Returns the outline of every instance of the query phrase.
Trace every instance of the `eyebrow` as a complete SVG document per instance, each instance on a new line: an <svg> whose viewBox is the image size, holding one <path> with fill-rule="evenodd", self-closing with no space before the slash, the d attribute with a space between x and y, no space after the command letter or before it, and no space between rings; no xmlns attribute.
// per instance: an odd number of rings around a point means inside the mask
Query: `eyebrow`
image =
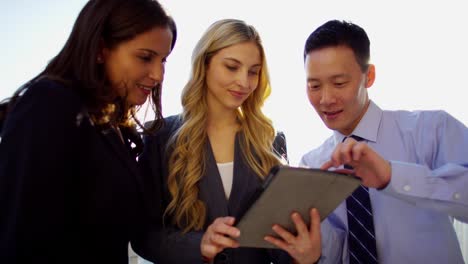
<svg viewBox="0 0 468 264"><path fill-rule="evenodd" d="M234 58L230 57L226 57L222 59L227 60L233 61L239 64L243 64L242 62ZM261 67L261 64L259 63L257 64L255 64L250 67L250 68L257 67Z"/></svg>
<svg viewBox="0 0 468 264"><path fill-rule="evenodd" d="M345 74L337 74L335 75L334 75L327 79L345 78L346 78L349 76ZM307 82L317 81L321 81L317 78L307 78Z"/></svg>
<svg viewBox="0 0 468 264"><path fill-rule="evenodd" d="M160 55L155 51L150 49L143 48L137 49L140 51L144 51L152 54L158 56L156 55Z"/></svg>

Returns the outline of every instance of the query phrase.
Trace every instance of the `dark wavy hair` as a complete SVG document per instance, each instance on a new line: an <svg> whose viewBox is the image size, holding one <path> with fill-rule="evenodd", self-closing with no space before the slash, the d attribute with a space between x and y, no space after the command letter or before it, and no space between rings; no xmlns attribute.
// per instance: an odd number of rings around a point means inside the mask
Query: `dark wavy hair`
<svg viewBox="0 0 468 264"><path fill-rule="evenodd" d="M155 113L156 122L145 129L135 116L137 106L126 105L125 98L119 98L116 93L111 87L102 65L95 62L103 44L110 49L121 43L132 39L138 35L156 27L168 27L172 32L171 50L174 46L178 35L175 23L156 0L90 0L82 9L76 20L69 38L62 49L48 64L44 70L31 80L22 86L9 98L4 100L0 106L0 132L4 120L16 101L30 85L42 78L47 78L58 81L76 90L83 98L91 117L96 120L108 120L114 124L127 125L133 120L146 132L155 130L161 126L162 119L161 98L161 84L153 90L150 102L151 106ZM112 110L108 111L110 105Z"/></svg>

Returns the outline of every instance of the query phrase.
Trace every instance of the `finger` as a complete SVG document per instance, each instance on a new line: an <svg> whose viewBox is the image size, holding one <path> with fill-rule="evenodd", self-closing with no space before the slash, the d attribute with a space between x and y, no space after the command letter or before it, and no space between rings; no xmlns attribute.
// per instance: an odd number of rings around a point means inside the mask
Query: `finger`
<svg viewBox="0 0 468 264"><path fill-rule="evenodd" d="M211 259L215 257L218 253L222 251L222 248L214 244L204 244L202 247L202 255L207 257Z"/></svg>
<svg viewBox="0 0 468 264"><path fill-rule="evenodd" d="M227 217L220 217L216 218L214 222L212 223L223 223L227 225L231 225L232 226L234 224L235 220L235 218L230 216L225 216Z"/></svg>
<svg viewBox="0 0 468 264"><path fill-rule="evenodd" d="M341 157L341 150L343 146L342 142L341 144L340 142L336 147L334 151L332 153L330 157L330 160L333 165L333 167L338 167L342 164Z"/></svg>
<svg viewBox="0 0 468 264"><path fill-rule="evenodd" d="M319 168L323 170L327 170L332 167L333 167L333 162L330 160L328 161L323 164L321 164L323 165Z"/></svg>
<svg viewBox="0 0 468 264"><path fill-rule="evenodd" d="M275 224L272 228L280 237L281 238L285 241L290 244L294 244L296 239L296 237L288 231L279 225Z"/></svg>
<svg viewBox="0 0 468 264"><path fill-rule="evenodd" d="M235 222L235 218L230 216L226 217L223 217L223 219L227 225L228 225L232 226Z"/></svg>
<svg viewBox="0 0 468 264"><path fill-rule="evenodd" d="M314 208L310 210L310 220L311 218L310 227L310 232L312 235L311 237L320 241L321 237L321 233L320 229L321 223L320 216L318 210L315 208Z"/></svg>
<svg viewBox="0 0 468 264"><path fill-rule="evenodd" d="M346 169L342 168L343 169L337 169L333 171L333 172L345 174L353 174L354 172L354 171L350 169Z"/></svg>
<svg viewBox="0 0 468 264"><path fill-rule="evenodd" d="M216 219L212 225L212 228L214 232L223 234L224 235L228 235L232 237L239 237L240 235L240 230L237 228L232 226L235 220L233 217L221 217Z"/></svg>
<svg viewBox="0 0 468 264"><path fill-rule="evenodd" d="M358 161L360 160L362 155L367 151L368 147L368 145L367 144L363 142L359 142L359 143L354 145L353 147L352 154L352 160L354 161Z"/></svg>
<svg viewBox="0 0 468 264"><path fill-rule="evenodd" d="M225 236L219 233L212 233L210 236L210 242L222 248L230 247L231 248L235 248L239 247L239 243L231 238Z"/></svg>
<svg viewBox="0 0 468 264"><path fill-rule="evenodd" d="M351 137L347 137L343 142L345 144L352 144L358 142L353 138Z"/></svg>
<svg viewBox="0 0 468 264"><path fill-rule="evenodd" d="M202 239L200 247L201 247L201 251L202 255L207 257L211 259L212 258L221 251L224 249L216 244L212 243L211 238L211 237L213 233L211 229L207 229L207 230L203 236Z"/></svg>
<svg viewBox="0 0 468 264"><path fill-rule="evenodd" d="M343 145L340 150L340 157L343 164L349 164L352 160L353 149L356 144L356 141L353 139L348 138L343 144Z"/></svg>
<svg viewBox="0 0 468 264"><path fill-rule="evenodd" d="M308 236L309 232L309 231L307 227L300 214L296 212L291 215L291 219L292 219L294 223L299 236Z"/></svg>
<svg viewBox="0 0 468 264"><path fill-rule="evenodd" d="M272 236L265 236L264 239L266 241L287 252L291 256L295 254L294 249L291 245L287 243L283 240L276 238Z"/></svg>

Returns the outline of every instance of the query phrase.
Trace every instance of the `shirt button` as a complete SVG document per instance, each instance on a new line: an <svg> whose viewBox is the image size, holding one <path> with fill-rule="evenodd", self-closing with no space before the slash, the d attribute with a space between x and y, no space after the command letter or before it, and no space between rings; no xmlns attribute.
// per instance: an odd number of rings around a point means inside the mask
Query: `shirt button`
<svg viewBox="0 0 468 264"><path fill-rule="evenodd" d="M459 200L461 196L460 193L454 193L453 197L455 200Z"/></svg>
<svg viewBox="0 0 468 264"><path fill-rule="evenodd" d="M403 188L404 191L409 192L411 189L410 185L405 185Z"/></svg>

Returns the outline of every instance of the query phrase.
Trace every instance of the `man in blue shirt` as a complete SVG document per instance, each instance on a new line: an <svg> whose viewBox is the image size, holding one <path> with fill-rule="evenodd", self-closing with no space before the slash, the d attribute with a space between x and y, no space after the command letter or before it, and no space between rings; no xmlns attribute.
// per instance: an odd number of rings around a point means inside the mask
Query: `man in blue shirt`
<svg viewBox="0 0 468 264"><path fill-rule="evenodd" d="M324 123L334 133L321 146L305 154L300 162L302 166L326 169L351 166L356 176L362 179L363 195L354 193L333 212L322 224L323 248L321 262L330 263L463 263L462 253L452 224L453 218L468 223L468 130L465 125L443 111L388 111L380 109L368 96L367 89L371 87L375 79L375 66L370 63L370 42L365 31L357 25L343 21L332 20L317 28L307 39L304 53L308 99ZM365 213L354 213L352 201ZM360 220L360 214L366 214L369 220ZM365 195L368 201L368 208L362 200ZM362 228L361 233L355 228Z"/></svg>

